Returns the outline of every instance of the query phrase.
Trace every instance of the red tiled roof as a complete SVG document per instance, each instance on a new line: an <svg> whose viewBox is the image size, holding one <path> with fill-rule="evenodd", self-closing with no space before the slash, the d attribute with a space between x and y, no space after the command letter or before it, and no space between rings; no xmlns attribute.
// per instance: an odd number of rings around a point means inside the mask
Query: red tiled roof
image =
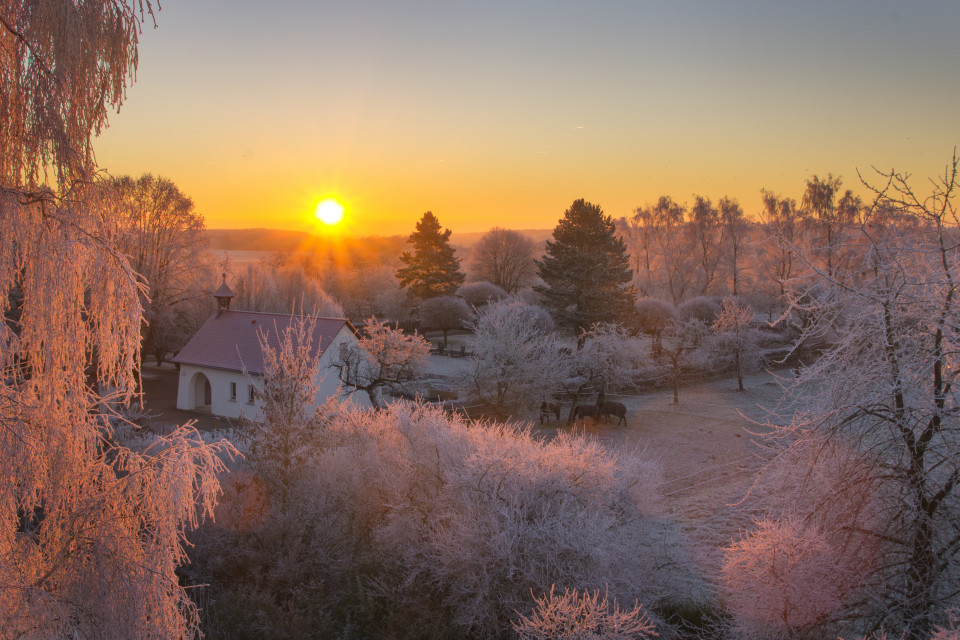
<svg viewBox="0 0 960 640"><path fill-rule="evenodd" d="M286 314L238 311L226 311L211 316L174 358L173 362L228 370L241 371L262 375L264 368L259 338L260 333L266 335L268 343L275 348L279 348L278 335L297 317ZM340 318L318 318L313 334L313 349L320 348L321 354L345 325L356 332L347 320Z"/></svg>

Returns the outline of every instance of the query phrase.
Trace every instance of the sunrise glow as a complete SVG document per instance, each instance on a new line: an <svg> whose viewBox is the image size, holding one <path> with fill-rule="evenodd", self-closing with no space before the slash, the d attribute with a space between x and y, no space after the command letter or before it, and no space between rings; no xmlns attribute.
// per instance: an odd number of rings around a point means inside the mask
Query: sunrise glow
<svg viewBox="0 0 960 640"><path fill-rule="evenodd" d="M324 224L330 226L336 225L342 221L344 212L343 206L336 199L325 199L318 204L315 211L315 217Z"/></svg>

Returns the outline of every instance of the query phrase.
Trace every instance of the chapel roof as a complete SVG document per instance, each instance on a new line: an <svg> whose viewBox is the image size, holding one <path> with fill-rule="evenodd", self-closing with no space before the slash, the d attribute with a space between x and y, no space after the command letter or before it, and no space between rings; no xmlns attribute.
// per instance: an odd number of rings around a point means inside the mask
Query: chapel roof
<svg viewBox="0 0 960 640"><path fill-rule="evenodd" d="M251 374L264 375L264 366L259 337L262 333L266 336L268 344L275 349L279 349L278 335L301 317L287 314L241 311L224 311L212 315L172 360L176 363L236 371L245 371ZM319 347L321 355L345 325L354 335L357 331L348 320L341 318L318 318L313 331L312 342L312 356Z"/></svg>

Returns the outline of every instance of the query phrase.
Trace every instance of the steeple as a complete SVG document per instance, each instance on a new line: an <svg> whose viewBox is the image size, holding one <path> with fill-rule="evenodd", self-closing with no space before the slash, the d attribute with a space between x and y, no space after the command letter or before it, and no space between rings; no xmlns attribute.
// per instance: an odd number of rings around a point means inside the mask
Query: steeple
<svg viewBox="0 0 960 640"><path fill-rule="evenodd" d="M231 301L235 294L226 284L226 275L225 271L222 275L223 280L220 286L214 294L215 299L217 300L217 310L219 315L229 310Z"/></svg>

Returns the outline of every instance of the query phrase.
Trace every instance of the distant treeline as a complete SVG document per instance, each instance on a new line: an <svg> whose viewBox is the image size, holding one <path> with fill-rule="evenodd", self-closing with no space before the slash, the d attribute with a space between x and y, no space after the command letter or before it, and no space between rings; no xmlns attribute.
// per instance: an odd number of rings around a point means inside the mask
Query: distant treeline
<svg viewBox="0 0 960 640"><path fill-rule="evenodd" d="M285 252L302 251L308 248L330 244L324 238L300 231L260 228L252 229L207 229L206 233L212 249L243 251L272 251ZM337 239L337 244L362 246L376 253L380 249L406 249L406 235L387 236L343 237ZM478 241L486 232L454 233L451 237L451 245L463 247L470 247ZM526 229L518 231L539 243L544 242L551 237L552 229Z"/></svg>

